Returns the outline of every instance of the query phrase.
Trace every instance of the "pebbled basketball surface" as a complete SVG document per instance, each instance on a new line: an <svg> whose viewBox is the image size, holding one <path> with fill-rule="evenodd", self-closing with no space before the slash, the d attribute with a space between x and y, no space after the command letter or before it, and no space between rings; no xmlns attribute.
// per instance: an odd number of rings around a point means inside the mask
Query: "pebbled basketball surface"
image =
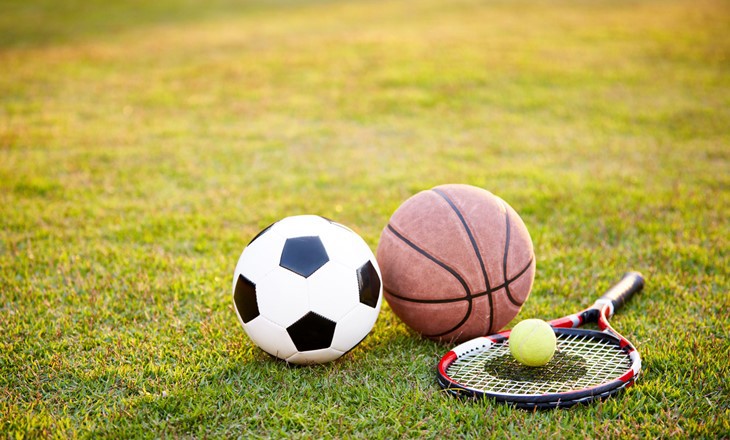
<svg viewBox="0 0 730 440"><path fill-rule="evenodd" d="M426 337L441 341L457 342L498 331L516 315L529 295L535 272L535 259L529 232L519 216L505 201L483 189L463 184L448 184L423 191L406 200L395 212L382 232L376 255L383 273L384 295L394 312L409 326Z"/></svg>

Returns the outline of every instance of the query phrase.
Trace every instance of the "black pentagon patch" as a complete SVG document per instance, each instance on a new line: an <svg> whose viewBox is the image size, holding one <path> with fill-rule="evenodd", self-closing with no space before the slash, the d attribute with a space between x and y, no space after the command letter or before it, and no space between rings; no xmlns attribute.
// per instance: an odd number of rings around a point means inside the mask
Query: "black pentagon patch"
<svg viewBox="0 0 730 440"><path fill-rule="evenodd" d="M307 278L330 260L327 253L319 237L313 236L287 238L280 259L280 266Z"/></svg>
<svg viewBox="0 0 730 440"><path fill-rule="evenodd" d="M242 275L239 275L235 288L234 295L234 300L235 306L243 322L247 323L260 315L257 303L255 284Z"/></svg>
<svg viewBox="0 0 730 440"><path fill-rule="evenodd" d="M360 302L373 308L375 308L379 298L381 282L377 272L371 261L370 260L357 270L358 283L359 289L359 296Z"/></svg>
<svg viewBox="0 0 730 440"><path fill-rule="evenodd" d="M288 327L287 331L298 351L307 351L329 348L333 339L336 323L314 312L310 312Z"/></svg>

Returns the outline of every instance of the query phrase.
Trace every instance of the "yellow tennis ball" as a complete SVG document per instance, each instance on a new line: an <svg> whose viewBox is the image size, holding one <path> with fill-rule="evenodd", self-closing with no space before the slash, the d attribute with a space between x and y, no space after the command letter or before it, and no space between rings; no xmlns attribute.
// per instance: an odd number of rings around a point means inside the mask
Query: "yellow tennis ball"
<svg viewBox="0 0 730 440"><path fill-rule="evenodd" d="M512 354L520 363L533 367L546 365L551 359L556 349L556 336L551 326L545 321L538 319L529 319L519 322L512 330L509 339L509 347Z"/></svg>

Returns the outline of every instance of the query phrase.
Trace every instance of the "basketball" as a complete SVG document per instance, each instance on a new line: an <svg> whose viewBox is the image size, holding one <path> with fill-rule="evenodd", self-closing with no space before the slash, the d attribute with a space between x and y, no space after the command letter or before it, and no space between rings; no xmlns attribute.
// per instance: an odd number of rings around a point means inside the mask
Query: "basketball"
<svg viewBox="0 0 730 440"><path fill-rule="evenodd" d="M393 311L404 323L423 336L438 341L454 343L497 332L516 316L529 295L535 275L535 258L529 233L521 218L504 200L481 188L460 184L447 184L420 192L407 200L395 211L381 235L376 255L382 272L384 296Z"/></svg>

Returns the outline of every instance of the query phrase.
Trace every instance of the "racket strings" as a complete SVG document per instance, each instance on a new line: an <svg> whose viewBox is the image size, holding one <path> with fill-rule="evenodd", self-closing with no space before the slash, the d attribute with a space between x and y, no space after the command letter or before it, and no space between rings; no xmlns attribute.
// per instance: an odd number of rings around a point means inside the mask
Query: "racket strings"
<svg viewBox="0 0 730 440"><path fill-rule="evenodd" d="M448 375L455 381L466 387L493 393L520 395L559 393L595 387L617 379L631 367L631 361L626 352L608 341L588 335L569 335L557 333L557 348L555 356L546 366L538 368L527 367L517 362L512 356L509 350L508 340L491 345L488 349L469 354L455 360L447 370Z"/></svg>

